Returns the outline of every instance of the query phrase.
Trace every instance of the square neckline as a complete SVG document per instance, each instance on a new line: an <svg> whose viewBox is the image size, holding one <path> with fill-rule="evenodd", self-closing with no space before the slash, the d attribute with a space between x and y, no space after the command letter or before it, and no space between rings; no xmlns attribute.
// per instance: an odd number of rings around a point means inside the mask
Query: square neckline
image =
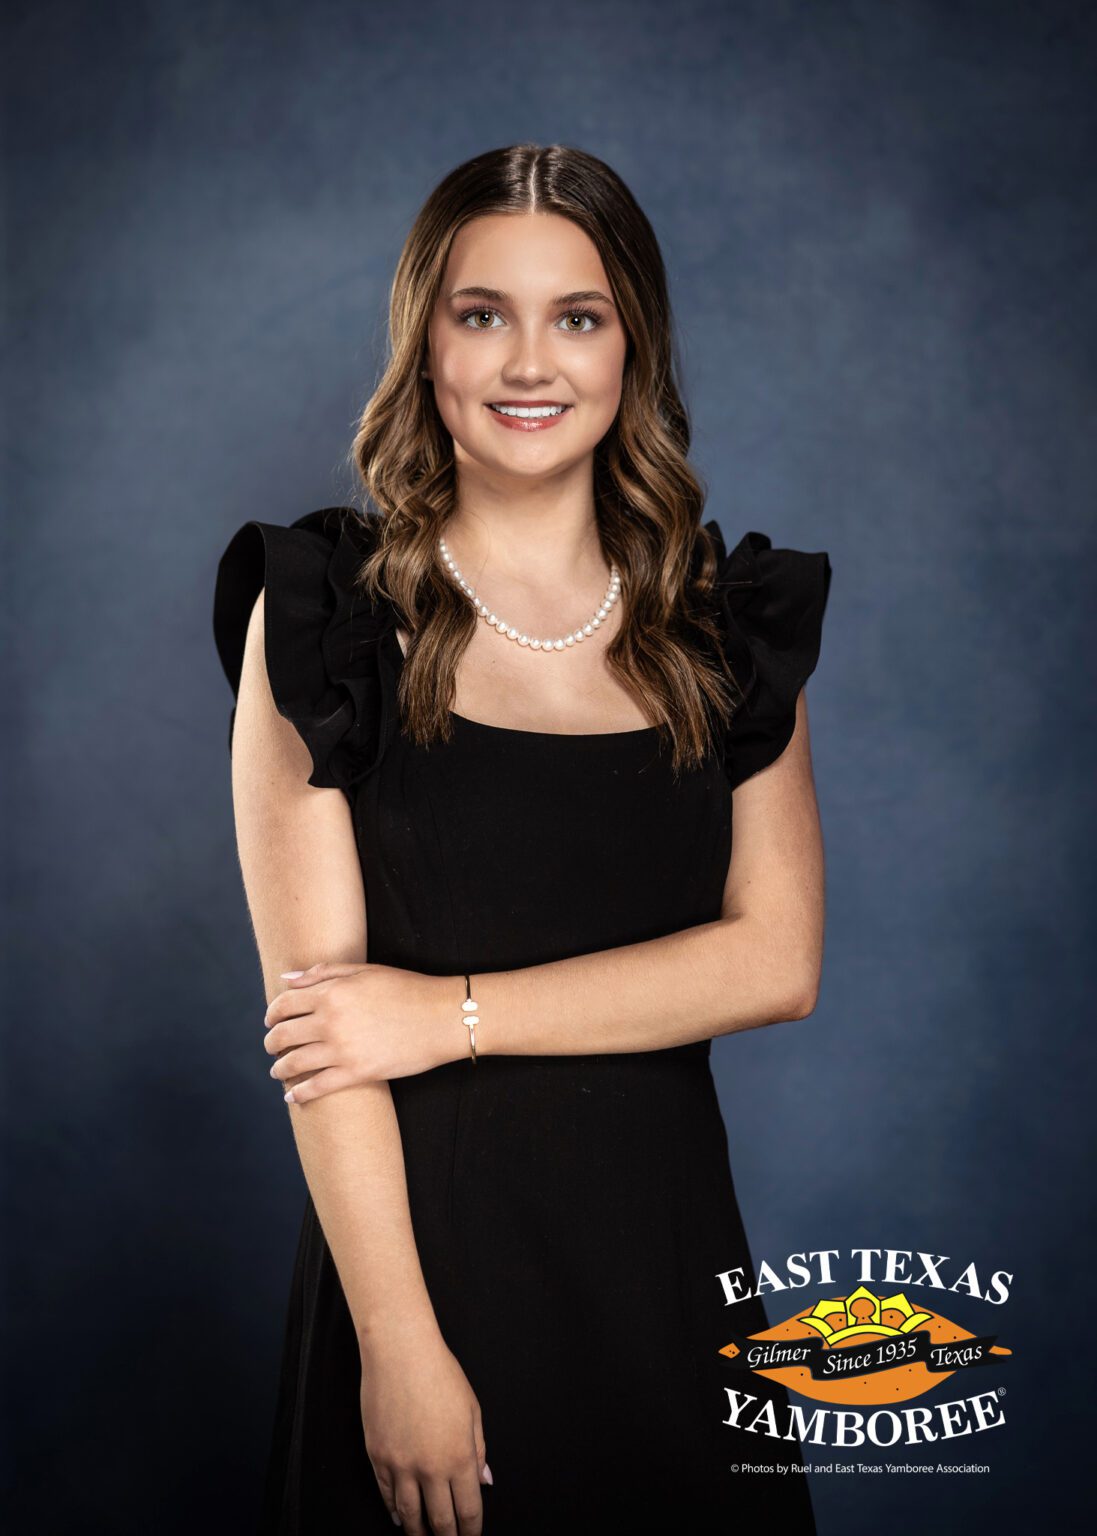
<svg viewBox="0 0 1097 1536"><path fill-rule="evenodd" d="M448 713L452 719L460 722L465 725L502 734L556 740L595 740L644 736L659 730L657 725L642 726L621 731L597 732L552 732L497 726L462 715L451 709Z"/></svg>
<svg viewBox="0 0 1097 1536"><path fill-rule="evenodd" d="M551 732L500 726L476 720L449 709L447 713L451 719L459 722L463 725L504 735L532 738L542 740L574 740L587 741L617 738L636 738L659 732L660 726L652 725L630 728L623 731L597 732ZM398 676L402 670L406 658L399 636L397 623L393 622L389 631L396 654Z"/></svg>

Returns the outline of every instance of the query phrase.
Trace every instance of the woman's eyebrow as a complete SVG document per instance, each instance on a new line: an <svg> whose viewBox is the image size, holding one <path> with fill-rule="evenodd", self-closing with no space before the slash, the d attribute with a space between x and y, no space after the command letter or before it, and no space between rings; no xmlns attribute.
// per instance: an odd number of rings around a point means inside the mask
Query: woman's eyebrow
<svg viewBox="0 0 1097 1536"><path fill-rule="evenodd" d="M613 302L600 290L581 290L558 296L550 300L550 308L568 304L597 301L609 304ZM501 291L479 286L471 286L452 291L449 295L450 300L466 297L474 297L501 303L510 302L511 296Z"/></svg>

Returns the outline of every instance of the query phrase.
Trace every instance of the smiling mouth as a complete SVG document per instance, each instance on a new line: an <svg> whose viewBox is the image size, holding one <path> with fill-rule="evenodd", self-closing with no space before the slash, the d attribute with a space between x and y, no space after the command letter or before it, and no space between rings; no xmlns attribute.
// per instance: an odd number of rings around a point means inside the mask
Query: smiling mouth
<svg viewBox="0 0 1097 1536"><path fill-rule="evenodd" d="M488 403L488 408L497 414L516 419L529 420L544 420L558 417L571 407L567 405L551 405L521 406L506 404Z"/></svg>

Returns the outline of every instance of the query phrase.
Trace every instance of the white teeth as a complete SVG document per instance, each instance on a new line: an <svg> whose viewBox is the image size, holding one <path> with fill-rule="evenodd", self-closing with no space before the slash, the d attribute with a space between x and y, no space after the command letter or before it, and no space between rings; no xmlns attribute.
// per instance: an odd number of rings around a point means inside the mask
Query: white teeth
<svg viewBox="0 0 1097 1536"><path fill-rule="evenodd" d="M563 406L526 408L491 404L490 408L501 414L517 417L528 418L550 417L561 414L567 407Z"/></svg>

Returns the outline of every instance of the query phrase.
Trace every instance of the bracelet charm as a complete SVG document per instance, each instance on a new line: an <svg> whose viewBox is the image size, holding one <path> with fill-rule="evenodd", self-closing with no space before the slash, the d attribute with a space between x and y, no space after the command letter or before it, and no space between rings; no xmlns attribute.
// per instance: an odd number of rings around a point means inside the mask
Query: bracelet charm
<svg viewBox="0 0 1097 1536"><path fill-rule="evenodd" d="M472 1063L476 1064L477 1056L475 1036L475 1025L480 1022L477 1011L479 1006L471 997L471 988L469 975L465 974L464 978L466 986L466 998L461 1005L462 1012L464 1016L462 1022L469 1027L470 1051Z"/></svg>

